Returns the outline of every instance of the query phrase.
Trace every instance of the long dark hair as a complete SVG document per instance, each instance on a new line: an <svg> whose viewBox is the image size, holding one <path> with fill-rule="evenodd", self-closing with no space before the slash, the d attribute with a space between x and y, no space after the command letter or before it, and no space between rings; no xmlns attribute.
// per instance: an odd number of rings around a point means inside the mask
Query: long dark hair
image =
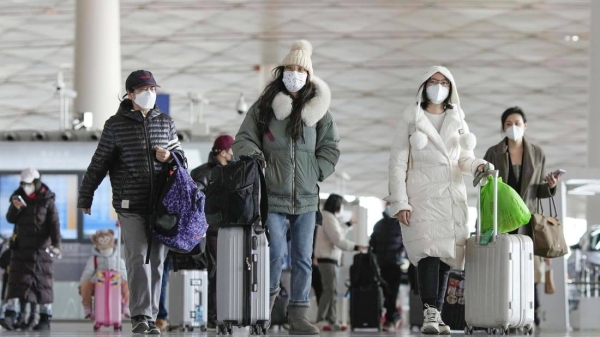
<svg viewBox="0 0 600 337"><path fill-rule="evenodd" d="M272 103L275 97L279 92L283 92L289 94L283 82L284 66L280 66L275 68L272 72L274 79L271 83L266 86L258 101L259 117L258 126L262 135L267 131L270 122L274 115L272 107ZM286 132L295 142L303 136L303 129L304 123L301 114L304 107L308 101L315 97L316 93L315 85L311 81L311 77L308 73L305 86L298 92L297 98L293 99L292 110Z"/></svg>
<svg viewBox="0 0 600 337"><path fill-rule="evenodd" d="M421 90L421 107L424 111L431 102L427 95L426 88L427 82L432 78L430 77L420 86L419 90ZM447 81L450 83L449 88L449 92L448 97L444 100L443 104L444 110L448 110L446 109L452 108L451 99L453 89L452 84L453 83L449 80Z"/></svg>
<svg viewBox="0 0 600 337"><path fill-rule="evenodd" d="M339 195L335 194L330 194L323 207L323 210L335 214L339 212L340 212L342 204L343 204L343 199L344 198Z"/></svg>

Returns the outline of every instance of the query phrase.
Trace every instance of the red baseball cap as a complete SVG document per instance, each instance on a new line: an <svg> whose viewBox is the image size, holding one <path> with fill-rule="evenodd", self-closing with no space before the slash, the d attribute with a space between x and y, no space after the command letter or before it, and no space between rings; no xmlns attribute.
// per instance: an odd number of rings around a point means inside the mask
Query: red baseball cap
<svg viewBox="0 0 600 337"><path fill-rule="evenodd" d="M234 141L234 138L228 135L220 135L215 141L213 147L213 151L217 152L219 151L228 150L231 148Z"/></svg>

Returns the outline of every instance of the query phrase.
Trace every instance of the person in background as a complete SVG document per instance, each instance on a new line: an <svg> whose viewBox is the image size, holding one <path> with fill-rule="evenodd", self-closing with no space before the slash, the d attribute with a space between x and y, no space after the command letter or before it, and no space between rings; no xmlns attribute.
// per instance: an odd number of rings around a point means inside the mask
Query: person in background
<svg viewBox="0 0 600 337"><path fill-rule="evenodd" d="M60 248L61 240L59 216L55 203L55 195L46 185L41 182L39 172L31 167L21 171L21 178L20 187L14 191L10 198L10 204L6 217L8 222L15 225L15 239L10 247L11 251L9 270L7 299L9 299L4 319L0 320L0 325L9 331L17 329L26 330L32 328L37 331L45 331L50 330L50 322L52 315L53 289L53 256L60 256ZM19 323L15 324L17 314L15 310L17 299L20 303L22 315ZM30 303L30 315L28 320L24 315L25 303ZM34 327L38 306L39 308L39 322Z"/></svg>
<svg viewBox="0 0 600 337"><path fill-rule="evenodd" d="M337 292L338 270L341 263L342 255L342 251L364 251L367 249L345 238L346 234L350 230L351 222L343 224L336 218L342 213L343 201L343 197L332 193L328 198L323 207L323 223L317 230L315 250L315 254L322 279L323 292L319 304L319 308L317 318L317 325L322 331L340 330L337 320Z"/></svg>
<svg viewBox="0 0 600 337"><path fill-rule="evenodd" d="M319 226L316 226L314 230L313 241L313 245L312 266L312 273L311 286L315 293L317 305L320 303L320 299L322 295L323 290L322 281L321 275L318 267L318 263L317 259L314 254L315 254L315 250L316 238Z"/></svg>
<svg viewBox="0 0 600 337"><path fill-rule="evenodd" d="M501 128L505 138L496 145L489 148L485 155L484 159L493 164L499 172L499 177L516 191L518 192L532 214L536 212L539 199L550 198L555 195L557 183L560 177L546 172L545 163L545 155L542 149L528 140L524 135L528 126L526 115L520 107L511 107L503 112L501 119ZM544 269L545 263L543 259L536 256L534 260L535 270L535 324L539 326L539 317L538 312L539 302L537 292L537 283L544 283ZM509 234L520 234L533 237L532 222L517 229Z"/></svg>
<svg viewBox="0 0 600 337"><path fill-rule="evenodd" d="M287 248L286 233L287 229L286 220L290 221L292 254L291 286L288 310L289 334L317 335L321 331L308 321L309 298L311 279L311 260L313 235L319 203L319 183L333 174L340 154L338 147L339 137L334 119L329 111L331 93L326 83L314 76L311 58L312 46L308 41L302 40L295 43L281 65L274 70L274 80L266 86L258 101L249 110L236 137L233 147L236 156L254 157L263 162L268 193L269 214L266 225L270 233L270 304L271 310L279 292L284 255Z"/></svg>
<svg viewBox="0 0 600 337"><path fill-rule="evenodd" d="M233 137L229 135L221 135L215 139L213 146L208 158L208 162L198 167L191 171L191 175L200 190L204 192L208 187L210 180L210 174L213 168L220 166L227 166L233 159L233 154L232 145L234 141ZM209 225L206 235L206 246L205 251L207 260L209 284L208 293L208 307L207 318L208 316L207 328L211 330L216 329L217 324L216 273L217 253L218 227Z"/></svg>
<svg viewBox="0 0 600 337"><path fill-rule="evenodd" d="M401 316L397 309L396 303L397 299L402 275L401 270L403 246L401 229L398 219L391 217L388 203L383 214L383 218L376 223L373 229L370 240L369 245L376 256L381 272L381 276L387 285L385 295L384 306L386 310L386 321L383 328L385 332L394 332L399 328L402 323Z"/></svg>
<svg viewBox="0 0 600 337"><path fill-rule="evenodd" d="M93 245L92 255L88 260L80 278L79 293L82 299L82 303L84 310L85 319L94 319L93 316L94 311L92 305L97 279L98 272L112 270L118 270L121 275L121 283L122 315L125 319L130 317L129 304L129 290L127 282L127 273L124 259L119 257L117 246L115 243L115 232L111 229L107 230L98 230L90 238Z"/></svg>
<svg viewBox="0 0 600 337"><path fill-rule="evenodd" d="M463 269L465 248L468 235L467 218L468 213L466 188L462 176L485 171L486 161L473 157L477 139L469 130L460 102L456 83L448 68L435 66L427 70L421 78L415 104L411 103L399 117L391 152L389 168L390 174L389 186L390 196L385 199L390 202L391 214L400 221L404 245L411 263L417 265L420 296L423 304L424 320L421 331L425 334L450 334L450 328L440 319L450 268Z"/></svg>
<svg viewBox="0 0 600 337"><path fill-rule="evenodd" d="M117 213L121 227L130 292L130 309L132 316L132 333L158 334L162 333L155 323L159 308L159 300L167 248L151 234L151 216L158 191L162 186L160 179L165 169L170 169L163 163L170 163L176 155L186 170L187 162L180 144L173 119L159 110L155 105L157 84L152 73L143 69L131 73L126 80L125 87L127 92L116 114L110 117L105 123L98 146L83 178L79 192L78 208L82 209L85 214L90 215L94 193L109 172L113 196L113 206ZM148 264L144 264L150 243L151 247Z"/></svg>

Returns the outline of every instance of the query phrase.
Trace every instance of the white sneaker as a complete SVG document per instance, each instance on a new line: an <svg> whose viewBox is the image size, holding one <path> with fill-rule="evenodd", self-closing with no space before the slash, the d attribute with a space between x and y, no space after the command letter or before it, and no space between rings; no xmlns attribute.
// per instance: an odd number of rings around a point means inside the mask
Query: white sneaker
<svg viewBox="0 0 600 337"><path fill-rule="evenodd" d="M436 335L440 333L438 319L439 312L436 308L425 305L426 309L424 311L424 321L421 330L422 334L434 334Z"/></svg>
<svg viewBox="0 0 600 337"><path fill-rule="evenodd" d="M437 320L439 328L439 334L443 335L447 335L451 334L451 331L450 327L443 322L441 316L441 314L438 310L438 316Z"/></svg>

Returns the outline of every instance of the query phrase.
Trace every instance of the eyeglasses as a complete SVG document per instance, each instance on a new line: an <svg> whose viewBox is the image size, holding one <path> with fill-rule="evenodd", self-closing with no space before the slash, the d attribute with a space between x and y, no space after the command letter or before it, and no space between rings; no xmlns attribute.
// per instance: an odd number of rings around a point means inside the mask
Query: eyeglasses
<svg viewBox="0 0 600 337"><path fill-rule="evenodd" d="M440 84L445 87L449 87L450 83L448 80L440 80L430 79L427 81L427 85L430 86L432 86Z"/></svg>

